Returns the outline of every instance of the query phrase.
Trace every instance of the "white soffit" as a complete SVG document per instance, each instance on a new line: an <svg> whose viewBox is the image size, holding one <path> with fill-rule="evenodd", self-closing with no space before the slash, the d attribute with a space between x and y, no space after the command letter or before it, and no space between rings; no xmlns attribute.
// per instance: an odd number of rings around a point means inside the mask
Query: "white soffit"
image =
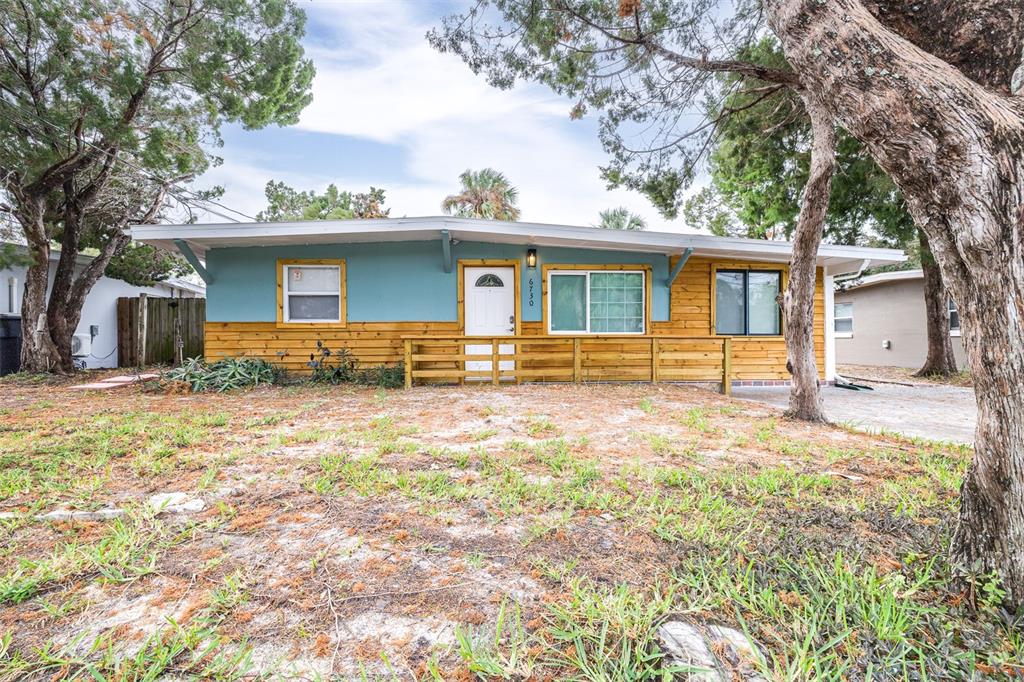
<svg viewBox="0 0 1024 682"><path fill-rule="evenodd" d="M440 241L445 230L453 240L524 245L607 250L678 255L691 247L694 254L729 259L785 262L789 260L792 246L789 242L715 237L707 235L645 231L616 231L591 227L496 221L448 217L394 218L396 219L184 225L143 225L132 228L133 239L169 250L176 250L175 240L183 240L201 260L209 249L228 247L259 247L282 245L418 241ZM825 244L819 249L818 264L834 274L856 271L866 259L876 266L901 262L907 257L899 250Z"/></svg>

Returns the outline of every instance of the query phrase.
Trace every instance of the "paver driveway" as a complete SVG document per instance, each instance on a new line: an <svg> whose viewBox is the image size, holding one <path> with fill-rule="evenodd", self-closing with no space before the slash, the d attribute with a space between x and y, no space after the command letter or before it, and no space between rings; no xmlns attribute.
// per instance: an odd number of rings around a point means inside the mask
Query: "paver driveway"
<svg viewBox="0 0 1024 682"><path fill-rule="evenodd" d="M930 385L906 386L891 384L870 384L875 391L855 391L833 387L823 387L823 396L828 416L836 422L845 423L869 432L892 431L915 437L963 443L973 443L977 414L974 394L971 388ZM787 405L789 389L785 387L735 387L734 397L783 407Z"/></svg>

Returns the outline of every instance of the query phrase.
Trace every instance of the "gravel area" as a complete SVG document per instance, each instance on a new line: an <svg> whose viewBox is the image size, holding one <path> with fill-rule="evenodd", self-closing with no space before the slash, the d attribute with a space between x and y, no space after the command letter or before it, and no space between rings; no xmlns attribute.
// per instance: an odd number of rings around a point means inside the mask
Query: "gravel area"
<svg viewBox="0 0 1024 682"><path fill-rule="evenodd" d="M869 385L875 390L856 391L824 386L823 395L828 416L835 422L844 423L868 432L890 431L913 437L972 444L977 414L973 389L953 386L929 385L908 386L874 383ZM787 406L789 391L788 387L735 387L733 397L783 407Z"/></svg>

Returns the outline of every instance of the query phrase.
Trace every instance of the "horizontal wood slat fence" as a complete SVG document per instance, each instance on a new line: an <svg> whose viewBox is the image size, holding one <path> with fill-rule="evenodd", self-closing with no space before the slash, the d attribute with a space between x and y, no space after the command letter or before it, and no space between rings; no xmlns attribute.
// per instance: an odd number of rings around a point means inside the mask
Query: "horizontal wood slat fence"
<svg viewBox="0 0 1024 682"><path fill-rule="evenodd" d="M410 387L419 380L434 383L463 383L467 380L486 381L498 386L502 381L557 381L578 383L592 381L701 381L721 383L723 393L731 394L732 364L732 338L657 335L597 337L591 336L511 336L479 337L430 335L404 337L405 386ZM490 362L488 369L467 369L466 362ZM467 345L484 348L467 350ZM511 361L512 367L500 366Z"/></svg>
<svg viewBox="0 0 1024 682"><path fill-rule="evenodd" d="M204 356L205 314L206 300L202 298L168 298L144 296L117 298L118 367L134 367L161 364L172 364L176 363L175 326L179 324L183 344L181 356L185 358ZM144 356L140 362L140 355Z"/></svg>

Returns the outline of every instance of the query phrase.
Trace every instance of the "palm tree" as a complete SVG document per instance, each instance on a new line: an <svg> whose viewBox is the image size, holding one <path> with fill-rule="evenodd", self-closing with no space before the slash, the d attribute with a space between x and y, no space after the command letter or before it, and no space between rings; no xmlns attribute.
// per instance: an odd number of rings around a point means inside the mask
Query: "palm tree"
<svg viewBox="0 0 1024 682"><path fill-rule="evenodd" d="M467 170L459 176L462 186L460 193L447 196L442 203L442 208L445 213L462 217L515 221L520 218L520 210L516 205L518 198L518 190L510 184L507 178L502 173L490 168L486 168L478 171Z"/></svg>
<svg viewBox="0 0 1024 682"><path fill-rule="evenodd" d="M599 215L599 222L597 226L604 229L629 230L632 231L644 230L646 227L646 222L642 217L629 211L626 207L619 207L601 211Z"/></svg>

